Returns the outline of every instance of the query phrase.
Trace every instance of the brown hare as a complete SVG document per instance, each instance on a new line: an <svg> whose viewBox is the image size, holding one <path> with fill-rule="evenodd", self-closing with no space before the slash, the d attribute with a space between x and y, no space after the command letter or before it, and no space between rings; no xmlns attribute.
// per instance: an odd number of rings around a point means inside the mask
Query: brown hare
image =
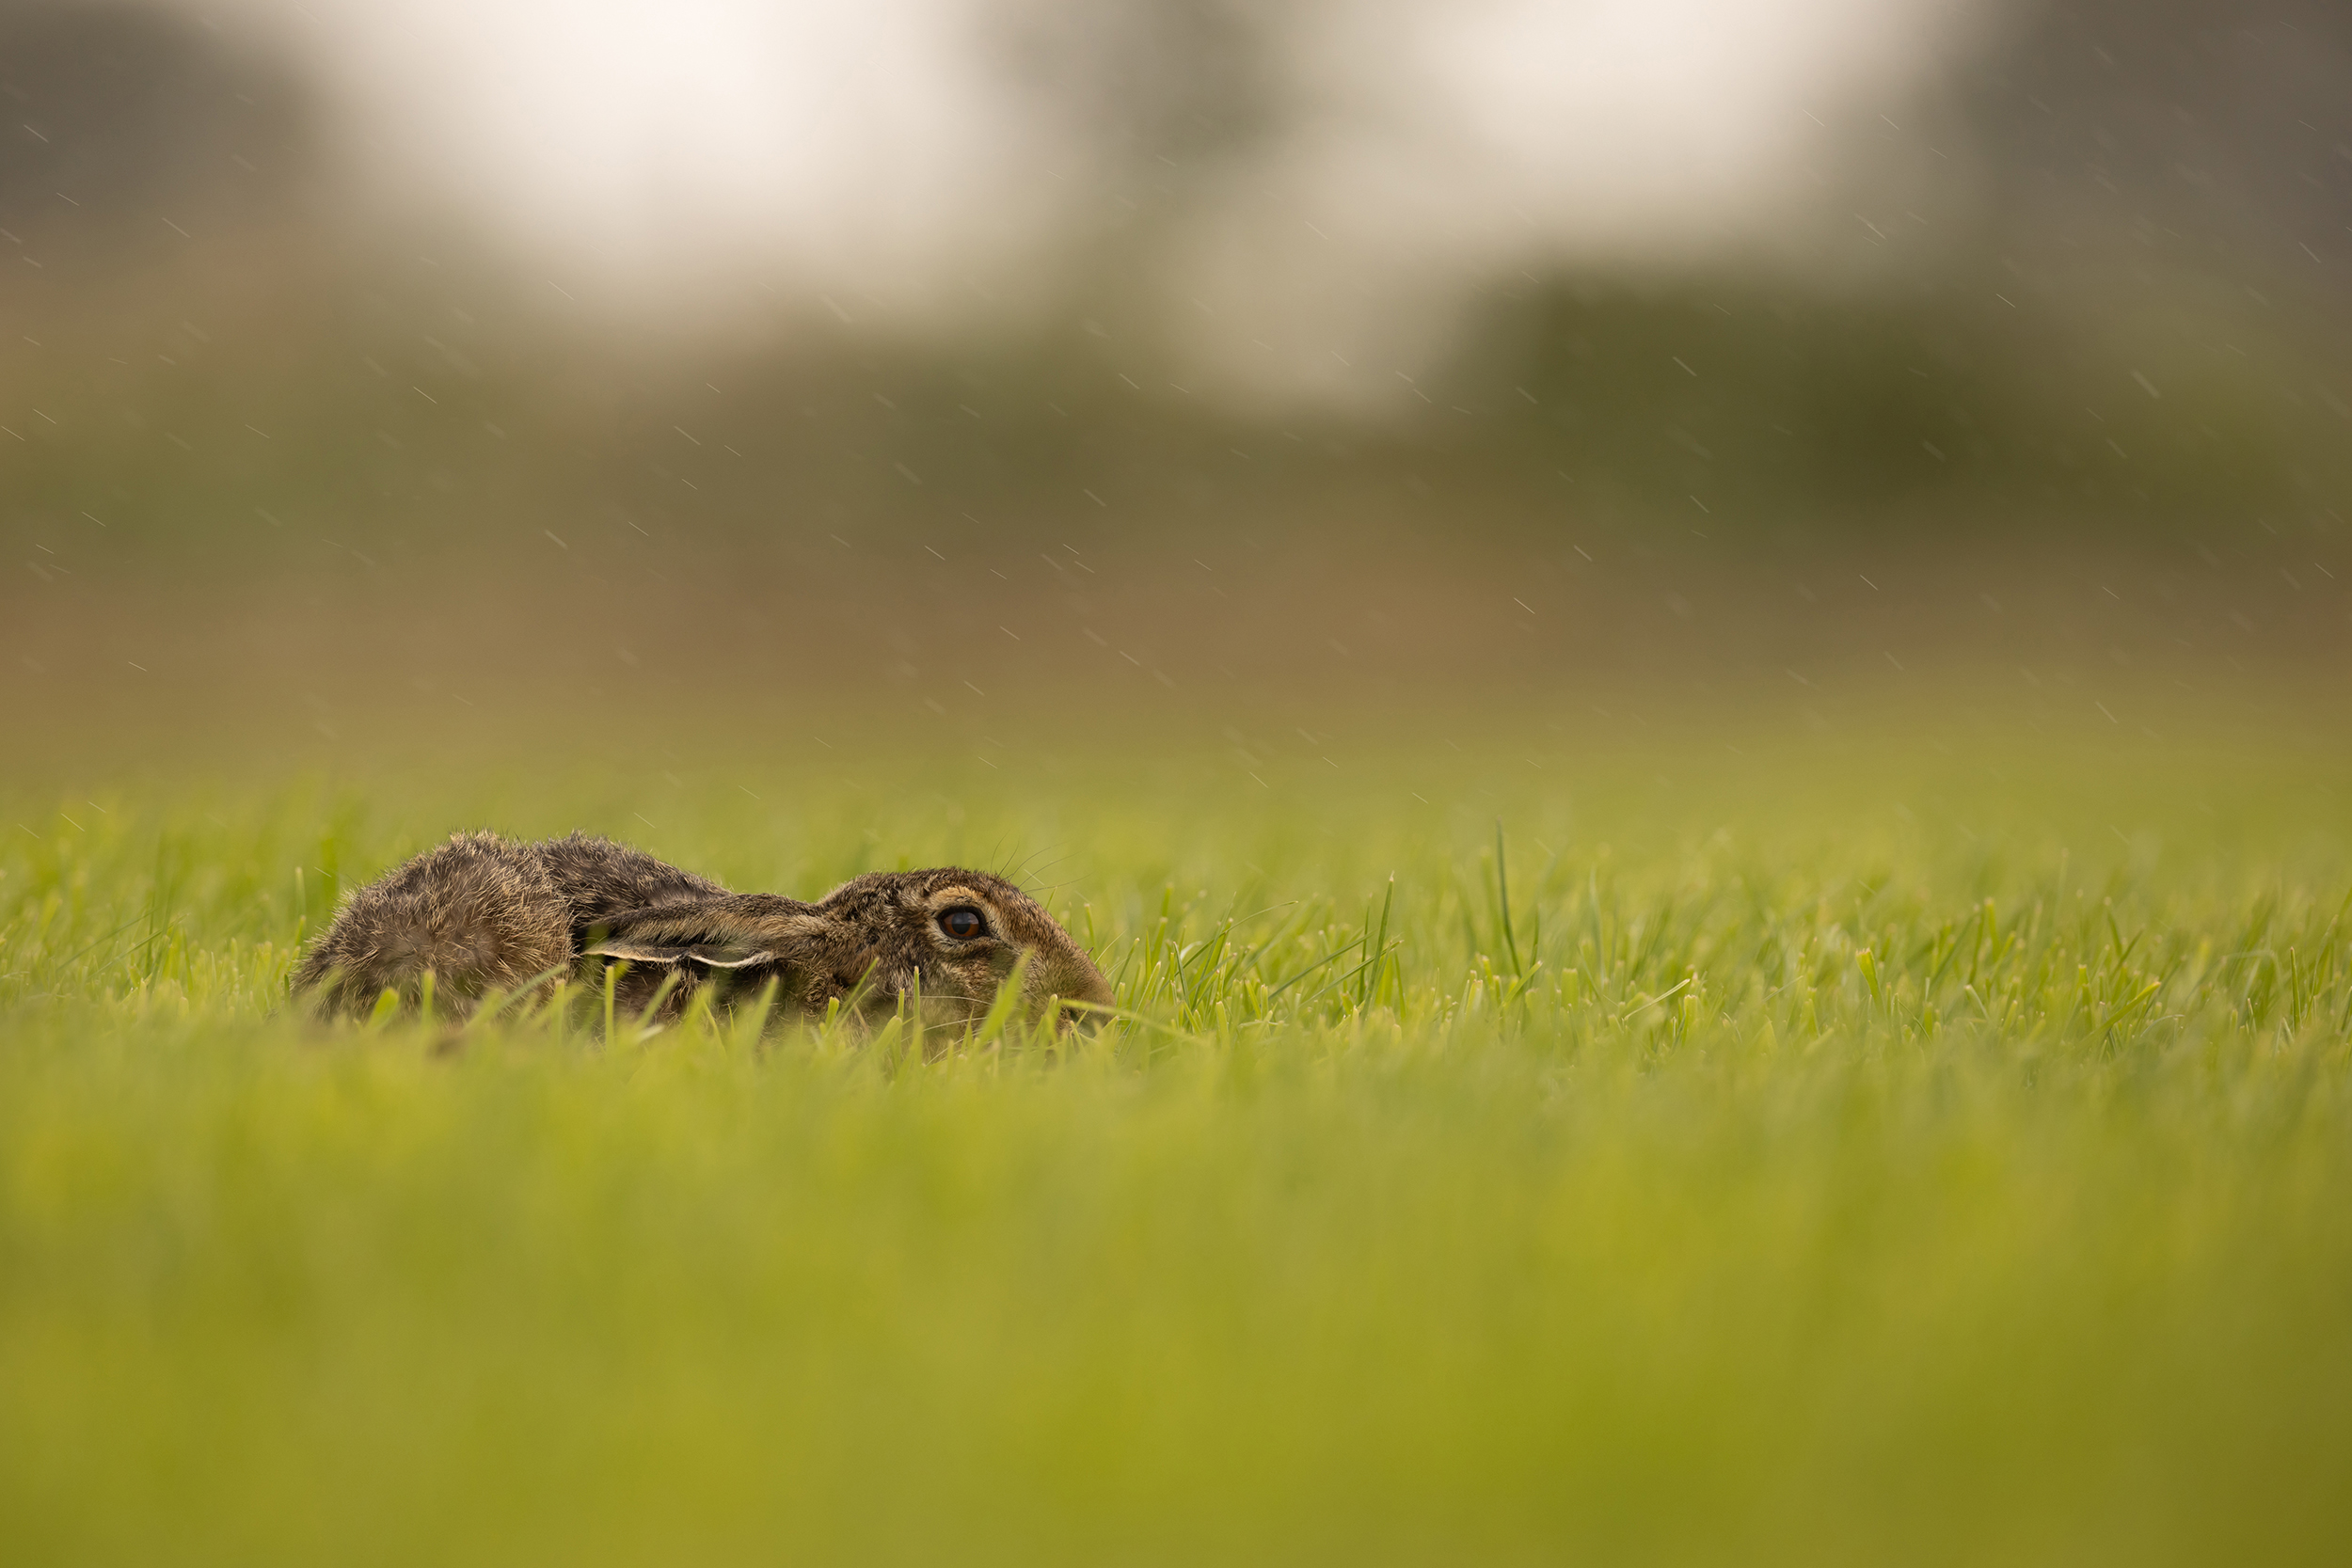
<svg viewBox="0 0 2352 1568"><path fill-rule="evenodd" d="M860 875L813 904L771 895L737 894L622 844L581 834L534 844L473 832L409 860L352 896L295 970L292 985L326 1016L369 1014L388 989L412 1010L430 984L436 1011L462 1015L486 995L572 975L601 990L608 965L626 964L615 980L615 1005L634 1015L659 1004L660 1016L675 1017L706 989L715 1006L755 998L772 988L777 1009L821 1015L831 1002L884 1011L919 993L926 1022L954 1024L978 1021L1024 958L1023 1010L1066 1023L1109 1006L1111 989L1086 953L1044 910L1010 883L988 873L954 868Z"/></svg>

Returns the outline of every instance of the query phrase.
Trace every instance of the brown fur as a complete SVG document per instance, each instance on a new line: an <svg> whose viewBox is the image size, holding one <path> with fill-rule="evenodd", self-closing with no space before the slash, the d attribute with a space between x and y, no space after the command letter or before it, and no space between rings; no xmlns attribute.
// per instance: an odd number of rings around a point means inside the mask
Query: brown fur
<svg viewBox="0 0 2352 1568"><path fill-rule="evenodd" d="M659 1001L663 1016L675 1016L702 990L720 1006L773 990L779 1009L820 1015L834 1000L884 1011L919 993L927 1019L954 1024L978 1020L1024 958L1023 1006L1032 1018L1053 1006L1059 1021L1112 1003L1109 987L1089 958L1042 908L1000 877L959 868L865 874L812 904L771 895L739 895L625 846L580 834L534 844L481 833L458 835L356 893L299 965L292 985L325 1015L366 1015L387 989L413 1010L430 975L436 1011L461 1015L490 991L550 983L567 974L600 990L608 964L625 964L615 982L615 1003L633 1016ZM971 941L949 937L939 917L959 907L979 911L986 928Z"/></svg>

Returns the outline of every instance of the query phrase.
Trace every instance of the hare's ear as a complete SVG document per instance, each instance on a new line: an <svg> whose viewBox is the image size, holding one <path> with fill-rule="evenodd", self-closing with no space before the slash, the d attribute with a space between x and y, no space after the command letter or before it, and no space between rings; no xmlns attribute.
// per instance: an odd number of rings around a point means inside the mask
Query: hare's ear
<svg viewBox="0 0 2352 1568"><path fill-rule="evenodd" d="M668 944L632 942L615 936L585 947L584 956L604 957L636 963L670 965L689 960L714 968L741 968L774 957L765 950L723 942L701 942L687 944Z"/></svg>
<svg viewBox="0 0 2352 1568"><path fill-rule="evenodd" d="M712 968L736 969L777 958L779 940L791 933L777 928L777 923L722 909L705 909L689 906L640 911L617 916L610 927L591 932L582 956L610 958L636 963L672 965L690 961Z"/></svg>

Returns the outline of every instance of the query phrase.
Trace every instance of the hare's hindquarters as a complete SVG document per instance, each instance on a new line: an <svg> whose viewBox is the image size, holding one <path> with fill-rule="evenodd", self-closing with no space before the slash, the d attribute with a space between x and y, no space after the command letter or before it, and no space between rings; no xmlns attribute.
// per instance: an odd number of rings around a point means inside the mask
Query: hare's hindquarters
<svg viewBox="0 0 2352 1568"><path fill-rule="evenodd" d="M561 974L571 961L571 907L548 874L534 847L484 833L465 834L409 861L354 895L296 970L293 990L311 993L319 1012L364 1016L389 989L406 1010L418 1006L430 973L437 1011L464 1012L489 991L522 987L551 971Z"/></svg>

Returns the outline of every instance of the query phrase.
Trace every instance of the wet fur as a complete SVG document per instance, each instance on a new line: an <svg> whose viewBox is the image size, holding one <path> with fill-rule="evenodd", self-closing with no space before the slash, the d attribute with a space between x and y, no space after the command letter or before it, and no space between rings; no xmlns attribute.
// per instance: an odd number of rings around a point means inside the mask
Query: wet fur
<svg viewBox="0 0 2352 1568"><path fill-rule="evenodd" d="M1024 998L1032 1016L1056 1001L1108 1006L1110 989L1085 953L1041 908L1010 883L987 873L950 867L860 876L813 904L771 895L738 894L624 845L581 834L532 844L478 832L458 835L356 893L298 966L292 986L325 1016L366 1016L388 990L410 1011L419 1006L430 974L436 1012L461 1016L487 994L551 984L567 974L600 991L608 966L619 964L614 1003L633 1016L658 1005L661 1016L676 1016L702 992L721 1007L771 990L779 1009L821 1015L834 1000L883 1011L918 993L931 1021L961 1023L980 1017L1025 957ZM958 942L939 927L938 913L963 904L981 910L988 927L981 939Z"/></svg>

